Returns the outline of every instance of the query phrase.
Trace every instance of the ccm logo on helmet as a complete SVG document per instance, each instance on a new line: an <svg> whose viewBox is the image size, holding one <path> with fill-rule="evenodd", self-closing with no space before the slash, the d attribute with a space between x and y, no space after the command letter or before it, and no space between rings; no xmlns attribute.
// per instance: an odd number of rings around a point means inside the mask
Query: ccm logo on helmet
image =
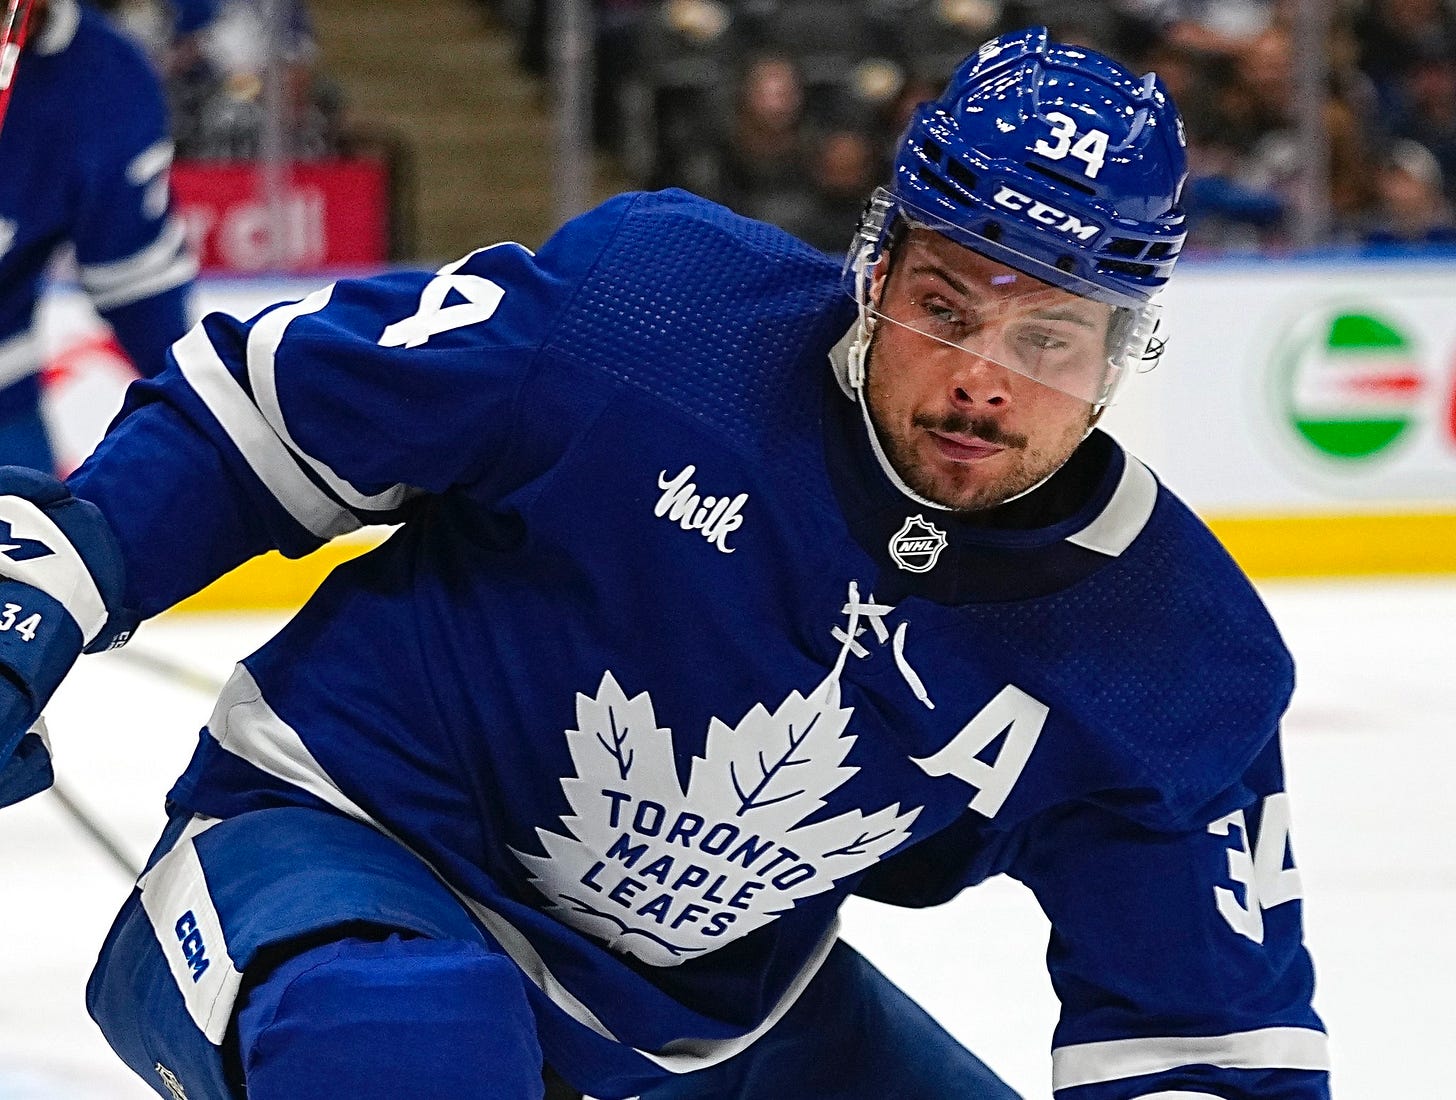
<svg viewBox="0 0 1456 1100"><path fill-rule="evenodd" d="M1100 231L1097 225L1084 223L1074 216L1002 184L993 198L994 203L1014 212L1026 214L1031 220L1084 241L1096 236Z"/></svg>

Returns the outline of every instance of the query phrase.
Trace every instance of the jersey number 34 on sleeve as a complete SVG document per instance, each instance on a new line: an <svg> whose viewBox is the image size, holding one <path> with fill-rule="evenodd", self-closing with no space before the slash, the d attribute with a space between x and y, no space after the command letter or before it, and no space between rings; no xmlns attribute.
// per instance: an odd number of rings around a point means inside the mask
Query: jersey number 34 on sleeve
<svg viewBox="0 0 1456 1100"><path fill-rule="evenodd" d="M1232 829L1237 829L1240 840L1239 846L1227 848L1229 875L1233 882L1243 888L1244 900L1241 904L1234 890L1221 886L1214 889L1217 908L1233 930L1256 943L1262 943L1264 936L1263 911L1302 897L1302 886L1299 872L1291 863L1286 867L1290 821L1289 799L1286 792L1269 795L1263 802L1258 837L1251 838L1244 811L1240 809L1208 825L1208 833L1227 837Z"/></svg>

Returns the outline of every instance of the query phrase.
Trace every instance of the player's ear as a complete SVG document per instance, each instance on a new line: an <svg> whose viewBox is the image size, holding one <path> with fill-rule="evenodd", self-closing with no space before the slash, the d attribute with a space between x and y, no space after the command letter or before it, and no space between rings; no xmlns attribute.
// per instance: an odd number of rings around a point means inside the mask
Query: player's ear
<svg viewBox="0 0 1456 1100"><path fill-rule="evenodd" d="M872 306L877 307L881 304L882 296L885 284L888 279L891 267L892 246L883 249L871 272L869 291L869 301Z"/></svg>

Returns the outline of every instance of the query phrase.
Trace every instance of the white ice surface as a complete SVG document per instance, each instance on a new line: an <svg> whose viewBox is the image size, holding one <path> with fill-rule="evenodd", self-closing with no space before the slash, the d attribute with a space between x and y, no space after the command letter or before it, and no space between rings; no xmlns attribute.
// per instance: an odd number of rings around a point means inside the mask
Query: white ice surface
<svg viewBox="0 0 1456 1100"><path fill-rule="evenodd" d="M1338 1100L1444 1100L1454 1095L1445 1052L1456 1022L1456 808L1450 791L1456 769L1456 648L1456 579L1387 582L1272 583L1261 586L1299 664L1299 686L1286 725L1286 761L1294 807L1293 840L1305 883L1307 936L1318 970L1317 1004L1331 1030ZM0 1100L140 1100L156 1095L116 1063L84 1011L83 990L95 953L130 882L48 795L0 812ZM277 616L169 616L147 625L129 650L85 659L47 710L62 784L140 861L162 823L161 798L187 758L212 702L200 685L159 672L139 658L149 656L180 664L202 680L216 680L278 625ZM1057 1010L1042 964L1047 925L1027 890L998 880L936 910L909 913L871 904L853 905L846 914L847 936L1030 1100L1050 1096L1048 1041Z"/></svg>

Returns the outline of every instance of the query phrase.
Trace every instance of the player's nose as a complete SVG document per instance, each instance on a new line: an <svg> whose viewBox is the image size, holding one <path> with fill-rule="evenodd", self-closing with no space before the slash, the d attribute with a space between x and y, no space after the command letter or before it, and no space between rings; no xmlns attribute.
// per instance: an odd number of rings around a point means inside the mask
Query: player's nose
<svg viewBox="0 0 1456 1100"><path fill-rule="evenodd" d="M996 408L1007 405L1011 397L1013 372L999 363L983 350L960 349L953 355L948 382L951 400L958 406L966 409L983 407Z"/></svg>

